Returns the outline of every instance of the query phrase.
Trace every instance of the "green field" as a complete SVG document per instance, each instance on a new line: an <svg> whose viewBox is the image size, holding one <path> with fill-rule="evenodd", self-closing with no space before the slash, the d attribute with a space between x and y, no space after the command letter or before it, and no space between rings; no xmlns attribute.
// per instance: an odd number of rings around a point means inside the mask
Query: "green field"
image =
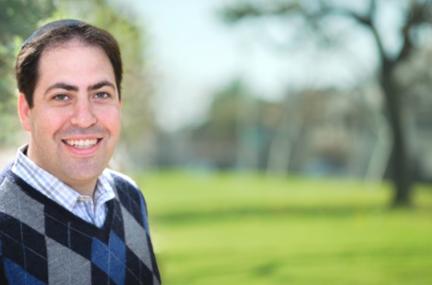
<svg viewBox="0 0 432 285"><path fill-rule="evenodd" d="M407 210L389 209L390 192L388 187L349 181L315 180L247 175L197 175L173 173L138 175L139 184L143 188L149 207L153 237L165 285L260 284L404 284L432 284L432 186L416 187L415 208Z"/></svg>

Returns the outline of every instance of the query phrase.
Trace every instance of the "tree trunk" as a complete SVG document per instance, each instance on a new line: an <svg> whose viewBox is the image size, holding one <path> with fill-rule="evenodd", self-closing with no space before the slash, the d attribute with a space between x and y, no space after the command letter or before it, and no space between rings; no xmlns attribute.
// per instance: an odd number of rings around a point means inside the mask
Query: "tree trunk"
<svg viewBox="0 0 432 285"><path fill-rule="evenodd" d="M399 207L411 206L412 179L411 172L411 162L407 140L403 122L403 115L401 112L401 106L400 95L393 79L393 74L394 66L390 63L384 63L381 73L381 84L386 102L387 110L387 117L391 132L393 144L392 146L391 173L394 186L392 206Z"/></svg>

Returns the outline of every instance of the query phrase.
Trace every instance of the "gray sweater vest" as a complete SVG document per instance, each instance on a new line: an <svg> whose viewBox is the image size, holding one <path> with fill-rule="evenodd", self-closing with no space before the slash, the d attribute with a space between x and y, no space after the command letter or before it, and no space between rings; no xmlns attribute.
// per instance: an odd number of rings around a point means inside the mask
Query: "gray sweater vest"
<svg viewBox="0 0 432 285"><path fill-rule="evenodd" d="M160 277L149 233L145 201L140 191L125 179L114 175L116 198L108 202L108 212L104 225L99 228L79 218L37 191L6 168L0 175L0 284L27 285L40 284L79 285L94 284L160 284Z"/></svg>

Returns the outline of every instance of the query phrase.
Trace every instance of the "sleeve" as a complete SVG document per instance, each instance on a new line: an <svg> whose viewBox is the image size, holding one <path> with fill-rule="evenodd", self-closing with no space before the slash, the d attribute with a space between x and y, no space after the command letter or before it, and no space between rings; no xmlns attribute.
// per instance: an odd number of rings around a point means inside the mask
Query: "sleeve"
<svg viewBox="0 0 432 285"><path fill-rule="evenodd" d="M135 181L128 176L122 173L116 171L110 170L111 176L113 179L113 181L121 202L137 219L141 223L148 235L150 235L150 232L148 220L148 214L147 205L143 193Z"/></svg>

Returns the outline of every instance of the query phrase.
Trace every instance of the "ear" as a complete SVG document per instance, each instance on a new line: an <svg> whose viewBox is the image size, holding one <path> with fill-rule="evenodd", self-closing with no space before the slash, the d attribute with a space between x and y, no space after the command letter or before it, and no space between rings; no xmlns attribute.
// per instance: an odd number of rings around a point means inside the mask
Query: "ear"
<svg viewBox="0 0 432 285"><path fill-rule="evenodd" d="M20 92L18 95L17 109L21 124L25 130L30 131L31 131L31 125L30 121L31 110L29 105L23 93Z"/></svg>

